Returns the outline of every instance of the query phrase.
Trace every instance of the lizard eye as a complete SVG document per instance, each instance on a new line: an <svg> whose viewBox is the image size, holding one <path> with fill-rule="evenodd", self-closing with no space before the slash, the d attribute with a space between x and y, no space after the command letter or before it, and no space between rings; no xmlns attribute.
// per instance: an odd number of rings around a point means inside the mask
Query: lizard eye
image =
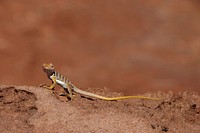
<svg viewBox="0 0 200 133"><path fill-rule="evenodd" d="M50 68L54 68L54 67L52 63L48 64L52 67Z"/></svg>

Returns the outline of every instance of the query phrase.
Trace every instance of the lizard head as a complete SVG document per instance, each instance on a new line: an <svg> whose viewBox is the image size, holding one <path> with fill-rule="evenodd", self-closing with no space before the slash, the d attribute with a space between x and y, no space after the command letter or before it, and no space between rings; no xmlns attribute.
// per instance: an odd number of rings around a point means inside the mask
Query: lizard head
<svg viewBox="0 0 200 133"><path fill-rule="evenodd" d="M46 64L45 62L42 66L43 71L46 73L48 74L46 75L50 75L49 76L53 74L55 70L54 71L54 67L52 63Z"/></svg>

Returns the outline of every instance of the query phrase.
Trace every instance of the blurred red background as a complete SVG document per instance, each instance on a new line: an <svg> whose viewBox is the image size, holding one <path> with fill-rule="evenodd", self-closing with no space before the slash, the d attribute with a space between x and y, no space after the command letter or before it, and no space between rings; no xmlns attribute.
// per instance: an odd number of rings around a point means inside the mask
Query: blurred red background
<svg viewBox="0 0 200 133"><path fill-rule="evenodd" d="M76 85L81 88L94 87L107 87L113 90L123 92L126 94L142 93L148 91L154 92L159 90L164 91L172 90L176 92L185 90L190 91L199 91L200 83L200 4L199 0L188 0L166 1L154 0L150 1L140 0L106 0L108 1L78 0L74 1L68 0L61 0L57 1L51 0L20 0L16 1L0 0L0 61L1 65L0 70L0 84L32 85L36 86L42 83L51 83L46 77L41 68L42 64L52 62L58 71L66 76Z"/></svg>

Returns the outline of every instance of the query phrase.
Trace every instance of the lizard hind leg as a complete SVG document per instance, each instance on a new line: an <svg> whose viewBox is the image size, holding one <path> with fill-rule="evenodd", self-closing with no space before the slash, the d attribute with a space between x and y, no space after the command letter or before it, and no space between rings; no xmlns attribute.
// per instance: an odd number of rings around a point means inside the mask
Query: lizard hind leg
<svg viewBox="0 0 200 133"><path fill-rule="evenodd" d="M66 96L68 100L72 100L69 94L65 92L62 92L58 95L61 96Z"/></svg>
<svg viewBox="0 0 200 133"><path fill-rule="evenodd" d="M72 93L70 90L71 89L66 88L62 88L65 90L61 93L60 92L60 96L66 96L68 100L73 100L74 95Z"/></svg>
<svg viewBox="0 0 200 133"><path fill-rule="evenodd" d="M69 81L69 83L68 83L67 81L66 86L68 87L63 89L69 94L70 100L73 100L74 95L73 95L72 91L72 87Z"/></svg>

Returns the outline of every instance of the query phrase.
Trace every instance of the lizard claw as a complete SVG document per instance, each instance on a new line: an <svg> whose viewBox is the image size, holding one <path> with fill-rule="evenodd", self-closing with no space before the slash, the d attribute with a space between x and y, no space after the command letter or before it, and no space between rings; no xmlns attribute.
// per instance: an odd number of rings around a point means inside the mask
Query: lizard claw
<svg viewBox="0 0 200 133"><path fill-rule="evenodd" d="M43 88L47 85L44 83L42 84L41 84L37 87Z"/></svg>
<svg viewBox="0 0 200 133"><path fill-rule="evenodd" d="M59 96L66 96L66 94L64 93L60 93Z"/></svg>

